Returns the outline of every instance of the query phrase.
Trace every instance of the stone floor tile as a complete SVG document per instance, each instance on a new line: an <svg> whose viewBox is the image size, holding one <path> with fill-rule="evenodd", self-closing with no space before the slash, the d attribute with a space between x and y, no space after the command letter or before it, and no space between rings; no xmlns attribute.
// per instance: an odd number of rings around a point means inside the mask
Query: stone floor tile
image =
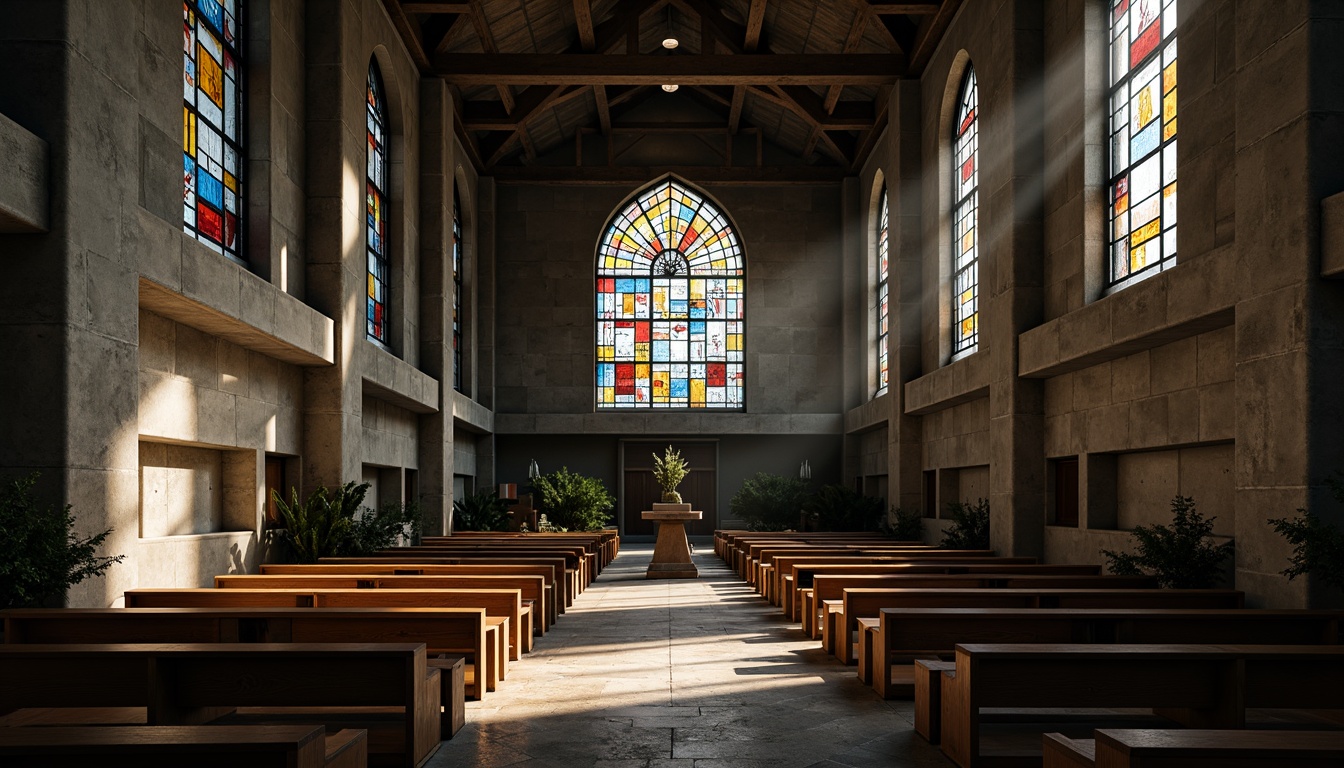
<svg viewBox="0 0 1344 768"><path fill-rule="evenodd" d="M429 761L427 768L467 765L541 768L841 768L950 766L939 750L913 735L911 703L883 701L856 680L853 668L840 665L731 573L705 546L694 555L702 576L693 580L645 580L644 574L653 546L627 543L618 557L522 660L510 666L509 678L481 702L467 702L467 726Z"/></svg>

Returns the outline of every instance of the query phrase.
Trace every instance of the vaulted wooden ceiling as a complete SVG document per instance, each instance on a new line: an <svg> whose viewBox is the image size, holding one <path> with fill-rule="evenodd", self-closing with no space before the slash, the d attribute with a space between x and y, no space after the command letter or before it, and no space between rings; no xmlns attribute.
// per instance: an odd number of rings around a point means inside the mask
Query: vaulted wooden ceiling
<svg viewBox="0 0 1344 768"><path fill-rule="evenodd" d="M611 171L621 165L621 155L647 136L690 136L716 154L720 167L744 166L762 173L840 176L859 167L886 123L886 94L894 81L920 74L961 0L931 0L899 3L864 0L474 0L461 2L382 1L423 74L441 77L454 88L461 139L481 172L509 175ZM585 157L585 140L601 140L606 157ZM683 107L676 112L694 119L667 119L658 100ZM553 158L571 145L568 167L558 167ZM675 49L663 47L669 36L679 41Z"/></svg>

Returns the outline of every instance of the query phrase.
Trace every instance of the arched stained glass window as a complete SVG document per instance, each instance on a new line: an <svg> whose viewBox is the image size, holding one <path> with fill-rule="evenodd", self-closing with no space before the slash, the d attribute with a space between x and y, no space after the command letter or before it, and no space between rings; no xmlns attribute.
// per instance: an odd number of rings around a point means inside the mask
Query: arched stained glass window
<svg viewBox="0 0 1344 768"><path fill-rule="evenodd" d="M878 377L876 394L881 395L887 391L889 379L889 352L888 348L889 330L889 306L888 213L887 190L885 184L880 191L879 212L877 226L877 260L878 264L876 312L877 318L877 367Z"/></svg>
<svg viewBox="0 0 1344 768"><path fill-rule="evenodd" d="M187 0L183 3L184 19L184 231L217 252L240 258L243 199L243 80L241 26L243 0Z"/></svg>
<svg viewBox="0 0 1344 768"><path fill-rule="evenodd" d="M463 380L462 313L463 277L464 265L460 199L455 185L454 192L452 218L453 248L452 253L454 290L453 303L453 364L454 388L459 391L463 391Z"/></svg>
<svg viewBox="0 0 1344 768"><path fill-rule="evenodd" d="M367 286L367 336L387 344L389 319L388 306L389 265L387 234L387 207L388 169L386 140L387 112L383 82L376 61L371 60L368 72L366 100L367 132L366 201L367 234L366 243L368 269Z"/></svg>
<svg viewBox="0 0 1344 768"><path fill-rule="evenodd" d="M974 350L978 341L978 102L976 78L973 68L968 67L961 86L953 129L953 212L952 216L953 276L953 356Z"/></svg>
<svg viewBox="0 0 1344 768"><path fill-rule="evenodd" d="M700 193L669 177L646 188L611 219L598 251L596 310L597 322L596 407L600 408L742 409L744 385L744 269L739 239L728 217Z"/></svg>
<svg viewBox="0 0 1344 768"><path fill-rule="evenodd" d="M1111 85L1110 98L1111 161L1110 165L1111 217L1108 287L1143 278L1176 264L1176 136L1177 86L1176 0L1111 0Z"/></svg>

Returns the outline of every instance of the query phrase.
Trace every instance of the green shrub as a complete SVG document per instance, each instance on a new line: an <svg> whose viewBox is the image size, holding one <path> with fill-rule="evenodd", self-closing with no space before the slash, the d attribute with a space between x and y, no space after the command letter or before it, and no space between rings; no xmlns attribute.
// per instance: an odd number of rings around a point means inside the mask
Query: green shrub
<svg viewBox="0 0 1344 768"><path fill-rule="evenodd" d="M744 482L742 487L730 500L730 509L733 517L743 520L751 531L780 531L795 528L798 524L807 487L805 482L800 479L760 472Z"/></svg>
<svg viewBox="0 0 1344 768"><path fill-rule="evenodd" d="M921 509L908 509L891 505L889 519L883 522L882 531L888 536L899 541L922 541L924 521Z"/></svg>
<svg viewBox="0 0 1344 768"><path fill-rule="evenodd" d="M291 488L291 500L287 503L278 492L272 492L284 527L275 530L275 537L287 545L292 556L298 563L316 563L320 558L340 555L353 536L354 519L370 486L366 483L357 484L352 481L331 493L325 486L319 486L301 503L297 488Z"/></svg>
<svg viewBox="0 0 1344 768"><path fill-rule="evenodd" d="M682 498L676 489L688 472L688 464L670 444L662 457L652 453L654 461L653 475L663 491L661 499L662 503L682 503Z"/></svg>
<svg viewBox="0 0 1344 768"><path fill-rule="evenodd" d="M395 500L383 503L377 510L365 506L352 521L350 535L344 545L339 548L342 556L365 556L382 549L398 546L404 540L409 546L419 542L421 529L420 506L415 502L400 503Z"/></svg>
<svg viewBox="0 0 1344 768"><path fill-rule="evenodd" d="M503 531L508 529L508 500L499 498L495 489L488 489L464 496L453 503L454 514L453 525L454 530L473 531Z"/></svg>
<svg viewBox="0 0 1344 768"><path fill-rule="evenodd" d="M1205 519L1196 509L1194 499L1177 495L1171 502L1173 525L1136 526L1132 533L1136 546L1136 553L1119 553L1108 550L1101 550L1108 559L1111 572L1118 575L1152 575L1164 588L1195 589L1212 587L1221 581L1224 561L1233 553L1233 542L1216 545L1206 539L1211 535L1214 518Z"/></svg>
<svg viewBox="0 0 1344 768"><path fill-rule="evenodd" d="M990 511L988 499L980 498L975 503L951 502L946 505L953 525L945 530L940 546L951 549L988 549L990 545Z"/></svg>
<svg viewBox="0 0 1344 768"><path fill-rule="evenodd" d="M843 485L827 485L820 488L817 493L804 499L803 508L818 531L876 531L881 521L883 500L876 498L866 497Z"/></svg>
<svg viewBox="0 0 1344 768"><path fill-rule="evenodd" d="M1281 572L1291 580L1300 575L1309 574L1321 583L1336 590L1344 590L1344 531L1337 526L1304 509L1298 508L1299 517L1291 519L1287 518L1270 519L1268 523L1294 547L1289 567ZM1336 476L1327 481L1337 501L1344 505L1344 483Z"/></svg>
<svg viewBox="0 0 1344 768"><path fill-rule="evenodd" d="M96 553L113 529L109 529L88 537L80 537L74 533L75 520L70 505L44 507L33 497L32 490L39 475L35 473L13 480L0 487L0 566L0 608L33 607L62 600L69 587L92 577L102 576L113 564L121 562L125 556L100 556Z"/></svg>
<svg viewBox="0 0 1344 768"><path fill-rule="evenodd" d="M533 488L540 496L541 510L545 511L551 524L571 531L600 531L609 521L609 514L614 506L615 501L600 479L587 477L577 473L570 473L565 466L559 471L539 476L533 480Z"/></svg>

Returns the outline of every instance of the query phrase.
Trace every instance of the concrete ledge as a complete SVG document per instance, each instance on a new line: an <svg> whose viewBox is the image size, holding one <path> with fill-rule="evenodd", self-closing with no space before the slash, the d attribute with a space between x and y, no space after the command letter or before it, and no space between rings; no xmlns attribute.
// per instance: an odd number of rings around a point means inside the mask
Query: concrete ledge
<svg viewBox="0 0 1344 768"><path fill-rule="evenodd" d="M1047 378L1075 371L1232 324L1235 318L1235 253L1230 247L1206 254L1106 297L1019 335L1019 377Z"/></svg>
<svg viewBox="0 0 1344 768"><path fill-rule="evenodd" d="M370 396L416 413L435 413L439 411L440 384L437 380L371 342L366 341L362 349L362 376L363 392Z"/></svg>
<svg viewBox="0 0 1344 768"><path fill-rule="evenodd" d="M0 175L0 233L35 233L49 231L49 150L48 143L0 113L0 167L4 167L4 173Z"/></svg>
<svg viewBox="0 0 1344 768"><path fill-rule="evenodd" d="M905 383L905 414L910 415L922 415L943 410L959 404L982 398L988 397L990 373L987 352L977 352L909 382Z"/></svg>
<svg viewBox="0 0 1344 768"><path fill-rule="evenodd" d="M627 413L612 412L587 414L495 414L495 434L561 434L581 432L587 434L662 434L666 435L743 434L842 434L843 416L839 414L805 414L689 413L685 412Z"/></svg>
<svg viewBox="0 0 1344 768"><path fill-rule="evenodd" d="M892 393L890 387L888 392L846 412L844 416L844 430L846 434L861 432L884 425L888 422L892 404Z"/></svg>
<svg viewBox="0 0 1344 768"><path fill-rule="evenodd" d="M139 306L186 325L282 361L302 366L321 366L334 364L334 324L332 320L221 256L211 254L225 265L225 274L232 268L233 294L247 293L249 310L244 320L237 301L229 310L208 302L202 297L190 297L142 276L139 280Z"/></svg>
<svg viewBox="0 0 1344 768"><path fill-rule="evenodd" d="M1323 200L1321 204L1321 240L1322 276L1328 278L1344 278L1344 193L1339 193Z"/></svg>
<svg viewBox="0 0 1344 768"><path fill-rule="evenodd" d="M495 415L491 410L458 391L450 390L448 394L451 399L452 413L455 426L460 426L469 431L481 434L492 434L495 430Z"/></svg>

